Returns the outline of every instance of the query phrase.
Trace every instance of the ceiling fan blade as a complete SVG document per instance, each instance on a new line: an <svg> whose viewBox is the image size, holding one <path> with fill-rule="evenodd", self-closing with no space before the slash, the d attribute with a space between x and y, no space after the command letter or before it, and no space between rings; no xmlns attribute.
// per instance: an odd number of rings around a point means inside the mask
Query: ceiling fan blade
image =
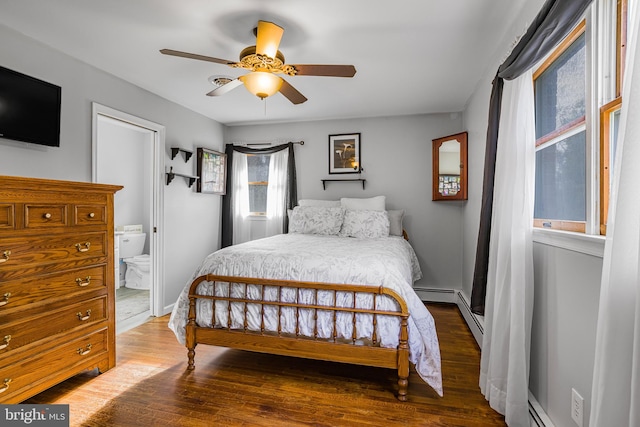
<svg viewBox="0 0 640 427"><path fill-rule="evenodd" d="M168 49L161 49L160 51L162 54L181 57L199 60L222 64L227 65L231 65L236 62L223 59L207 56L185 52Z"/></svg>
<svg viewBox="0 0 640 427"><path fill-rule="evenodd" d="M258 54L265 55L271 58L275 58L278 51L279 46L284 30L283 28L273 23L266 21L259 21L258 23L256 39L256 53Z"/></svg>
<svg viewBox="0 0 640 427"><path fill-rule="evenodd" d="M306 102L307 98L291 85L286 80L282 79L283 83L279 91L283 95L291 102L297 105Z"/></svg>
<svg viewBox="0 0 640 427"><path fill-rule="evenodd" d="M291 65L297 70L296 75L317 76L344 77L353 77L357 71L353 65L322 65L300 64Z"/></svg>
<svg viewBox="0 0 640 427"><path fill-rule="evenodd" d="M229 92L237 87L242 85L244 83L238 79L234 79L223 85L213 90L206 94L208 96L220 96L225 94Z"/></svg>

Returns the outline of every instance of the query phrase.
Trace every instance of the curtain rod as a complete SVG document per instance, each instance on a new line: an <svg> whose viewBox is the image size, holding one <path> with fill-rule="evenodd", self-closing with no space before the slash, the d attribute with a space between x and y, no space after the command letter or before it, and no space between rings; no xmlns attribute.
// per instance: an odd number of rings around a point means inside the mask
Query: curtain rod
<svg viewBox="0 0 640 427"><path fill-rule="evenodd" d="M274 144L285 143L289 143L303 145L306 143L302 140L300 141L294 141L282 142L278 141L274 142L263 142L259 143L243 142L233 142L231 143L235 145L250 146L270 146Z"/></svg>

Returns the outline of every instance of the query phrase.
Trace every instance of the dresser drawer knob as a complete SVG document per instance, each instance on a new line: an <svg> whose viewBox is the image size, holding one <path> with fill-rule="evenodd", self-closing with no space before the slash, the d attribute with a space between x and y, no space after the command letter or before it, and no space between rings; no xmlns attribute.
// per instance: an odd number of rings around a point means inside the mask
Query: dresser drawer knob
<svg viewBox="0 0 640 427"><path fill-rule="evenodd" d="M84 279L80 278L76 278L75 280L78 286L83 287L85 287L89 285L91 280L91 276L88 276Z"/></svg>
<svg viewBox="0 0 640 427"><path fill-rule="evenodd" d="M11 251L9 250L5 250L4 252L3 250L2 256L0 259L0 263L3 263L9 260L10 254L11 256Z"/></svg>
<svg viewBox="0 0 640 427"><path fill-rule="evenodd" d="M2 341L2 344L0 344L0 350L2 350L8 347L9 343L11 340L11 335L6 335Z"/></svg>
<svg viewBox="0 0 640 427"><path fill-rule="evenodd" d="M89 218L93 218L95 217L95 213L93 212L89 213L88 216Z"/></svg>
<svg viewBox="0 0 640 427"><path fill-rule="evenodd" d="M87 344L85 348L78 348L77 350L77 354L81 355L79 356L84 356L90 353L91 352L92 344Z"/></svg>
<svg viewBox="0 0 640 427"><path fill-rule="evenodd" d="M79 320L82 321L86 321L90 318L91 314L91 310L90 309L86 311L86 315L83 316L82 312L79 312L76 314Z"/></svg>
<svg viewBox="0 0 640 427"><path fill-rule="evenodd" d="M51 213L45 213L43 216L44 219L51 219L52 216Z"/></svg>
<svg viewBox="0 0 640 427"><path fill-rule="evenodd" d="M89 251L90 246L90 242L85 242L87 243L79 243L75 244L75 246L79 253L80 252L85 252Z"/></svg>
<svg viewBox="0 0 640 427"><path fill-rule="evenodd" d="M3 387L0 388L0 393L2 393L8 390L9 388L9 384L11 383L12 379L10 378L5 378L3 382L4 383Z"/></svg>
<svg viewBox="0 0 640 427"><path fill-rule="evenodd" d="M11 293L7 293L9 292L5 293L0 301L0 307L5 305L9 303L9 299L11 295Z"/></svg>

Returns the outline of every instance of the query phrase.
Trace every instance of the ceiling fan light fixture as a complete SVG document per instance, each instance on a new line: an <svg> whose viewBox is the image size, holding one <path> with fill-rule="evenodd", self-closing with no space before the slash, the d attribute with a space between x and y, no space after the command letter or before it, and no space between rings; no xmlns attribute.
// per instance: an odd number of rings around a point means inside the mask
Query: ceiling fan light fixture
<svg viewBox="0 0 640 427"><path fill-rule="evenodd" d="M282 85L283 80L279 77L269 72L259 71L255 71L239 77L239 78L250 93L262 99L269 97L279 91Z"/></svg>

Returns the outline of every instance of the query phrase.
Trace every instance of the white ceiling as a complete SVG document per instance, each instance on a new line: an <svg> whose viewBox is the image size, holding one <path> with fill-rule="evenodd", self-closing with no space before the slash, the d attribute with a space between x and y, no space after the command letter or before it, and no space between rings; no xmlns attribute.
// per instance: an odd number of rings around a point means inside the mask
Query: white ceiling
<svg viewBox="0 0 640 427"><path fill-rule="evenodd" d="M231 0L0 0L0 23L76 58L222 123L232 125L266 122L385 116L462 111L481 76L495 60L496 49L504 45L503 38L511 19L524 4L522 0ZM237 61L241 49L256 43L252 31L258 20L272 21L286 29L279 48L289 64L354 64L358 73L352 78L297 76L284 78L309 99L305 104L293 105L279 93L267 99L266 104L240 87L220 97L204 96L215 87L208 82L208 76L217 75L236 77L247 72L223 65L159 54L160 49L167 48Z"/></svg>

